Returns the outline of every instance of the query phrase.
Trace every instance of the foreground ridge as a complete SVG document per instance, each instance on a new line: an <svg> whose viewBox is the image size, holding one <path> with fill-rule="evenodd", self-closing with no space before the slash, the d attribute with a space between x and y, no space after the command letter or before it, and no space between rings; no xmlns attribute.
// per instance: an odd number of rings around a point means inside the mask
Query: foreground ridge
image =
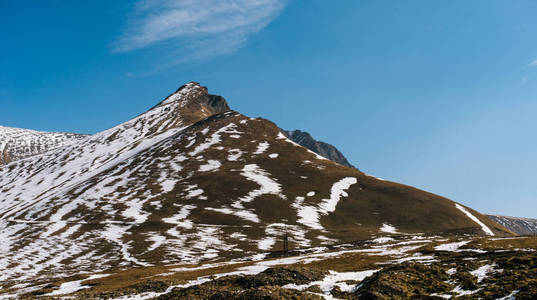
<svg viewBox="0 0 537 300"><path fill-rule="evenodd" d="M445 298L532 299L537 295L537 281L533 275L537 270L537 237L481 238L462 236L447 238L435 236L413 235L390 235L372 240L293 251L289 256L231 260L226 262L184 266L174 265L110 271L106 273L89 274L78 277L50 280L51 284L32 287L19 294L10 294L22 299L33 299L39 295L69 299L279 299L399 299L420 298L441 299Z"/></svg>

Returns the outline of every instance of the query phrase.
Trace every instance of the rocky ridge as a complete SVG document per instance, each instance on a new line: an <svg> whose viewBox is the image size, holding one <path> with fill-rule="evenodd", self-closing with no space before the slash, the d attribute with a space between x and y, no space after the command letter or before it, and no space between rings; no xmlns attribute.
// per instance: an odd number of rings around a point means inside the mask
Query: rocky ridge
<svg viewBox="0 0 537 300"><path fill-rule="evenodd" d="M348 162L348 161L344 155L334 146L330 144L320 141L315 140L308 132L297 130L290 131L282 130L285 136L296 143L326 158L330 160L345 166L352 168L357 168Z"/></svg>

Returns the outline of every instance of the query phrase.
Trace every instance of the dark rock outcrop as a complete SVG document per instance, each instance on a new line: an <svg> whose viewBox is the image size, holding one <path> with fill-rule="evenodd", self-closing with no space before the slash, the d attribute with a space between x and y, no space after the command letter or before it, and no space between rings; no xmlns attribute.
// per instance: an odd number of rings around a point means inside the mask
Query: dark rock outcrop
<svg viewBox="0 0 537 300"><path fill-rule="evenodd" d="M282 130L283 134L296 143L324 157L341 165L357 169L359 169L349 163L345 156L335 147L333 145L320 141L315 140L308 132L297 130L290 131Z"/></svg>

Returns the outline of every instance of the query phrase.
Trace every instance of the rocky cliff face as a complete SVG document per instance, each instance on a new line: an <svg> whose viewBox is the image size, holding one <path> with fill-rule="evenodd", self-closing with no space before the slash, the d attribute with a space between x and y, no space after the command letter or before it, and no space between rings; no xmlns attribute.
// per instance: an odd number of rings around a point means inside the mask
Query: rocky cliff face
<svg viewBox="0 0 537 300"><path fill-rule="evenodd" d="M341 165L346 166L351 168L355 168L337 148L327 143L315 140L308 132L297 130L290 131L282 130L282 131L289 139L302 146L324 157Z"/></svg>
<svg viewBox="0 0 537 300"><path fill-rule="evenodd" d="M514 217L503 216L497 215L487 215L487 217L500 224L506 228L519 235L537 235L537 219L526 218Z"/></svg>

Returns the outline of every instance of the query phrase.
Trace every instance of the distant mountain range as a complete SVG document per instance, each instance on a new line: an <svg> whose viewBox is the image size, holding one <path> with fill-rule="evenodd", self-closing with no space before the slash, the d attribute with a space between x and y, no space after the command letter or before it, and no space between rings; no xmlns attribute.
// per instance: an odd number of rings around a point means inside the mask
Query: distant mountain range
<svg viewBox="0 0 537 300"><path fill-rule="evenodd" d="M42 153L71 144L75 143L86 137L86 135L69 133L54 133L37 131L25 129L12 128L8 127L0 126L0 165Z"/></svg>
<svg viewBox="0 0 537 300"><path fill-rule="evenodd" d="M537 219L514 217L495 215L487 215L487 217L500 224L506 228L519 235L537 235Z"/></svg>
<svg viewBox="0 0 537 300"><path fill-rule="evenodd" d="M307 248L373 238L389 234L436 234L513 235L506 228L475 211L443 197L408 186L375 178L352 167L338 150L327 144L315 141L309 134L297 131L283 133L277 125L265 119L248 117L230 109L225 98L209 94L207 89L196 83L188 83L146 112L118 126L90 136L67 134L57 135L24 131L9 135L9 142L3 143L8 158L0 168L0 261L0 281L30 281L52 274L67 275L113 268L213 261L262 255L281 249L280 240L288 233L291 248ZM27 151L11 145L30 145Z"/></svg>

